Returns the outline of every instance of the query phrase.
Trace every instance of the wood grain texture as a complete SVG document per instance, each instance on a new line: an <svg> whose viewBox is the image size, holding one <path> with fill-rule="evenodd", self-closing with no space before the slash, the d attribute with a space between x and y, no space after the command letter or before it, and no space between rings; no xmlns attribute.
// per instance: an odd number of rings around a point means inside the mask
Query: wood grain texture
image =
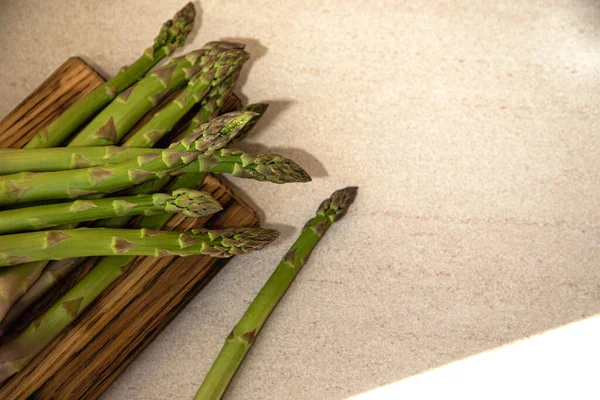
<svg viewBox="0 0 600 400"><path fill-rule="evenodd" d="M0 399L96 399L173 318L204 286L228 260L216 259L204 256L188 257L167 257L163 258L139 257L133 262L127 273L109 287L72 325L47 347L23 370L0 387ZM0 147L22 147L34 133L57 117L67 107L58 103L63 101L72 104L102 82L101 77L80 59L71 58L0 123ZM249 227L260 225L257 214L218 179L208 175L200 189L210 192L225 210L207 219L193 219L175 215L164 229L183 231L204 226L217 228L238 226ZM29 320L36 316L71 287L94 266L96 258L91 258L44 298L36 308L7 335L12 336ZM239 108L241 102L234 95L227 103L227 110ZM24 124L20 118L29 119Z"/></svg>
<svg viewBox="0 0 600 400"><path fill-rule="evenodd" d="M7 148L22 148L39 130L53 121L65 110L77 101L82 98L104 82L103 78L85 62L79 58L73 56L65 62L30 95L0 122L0 147Z"/></svg>

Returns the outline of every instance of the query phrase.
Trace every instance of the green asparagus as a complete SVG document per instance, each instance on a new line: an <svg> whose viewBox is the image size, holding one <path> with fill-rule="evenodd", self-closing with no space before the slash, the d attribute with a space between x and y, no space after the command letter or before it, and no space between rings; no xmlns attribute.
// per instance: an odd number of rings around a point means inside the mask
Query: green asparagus
<svg viewBox="0 0 600 400"><path fill-rule="evenodd" d="M332 224L342 218L353 201L357 191L357 187L349 187L335 192L320 205L315 217L308 221L302 232L249 307L244 315L227 338L223 347L195 396L195 400L217 400L221 398L237 369L254 342L264 324L302 267L306 262L311 252Z"/></svg>
<svg viewBox="0 0 600 400"><path fill-rule="evenodd" d="M141 57L129 66L124 68L114 77L98 87L88 95L65 111L54 121L37 133L25 147L30 148L42 148L58 146L70 137L73 133L96 113L109 103L118 95L144 76L148 71L162 59L170 54L177 48L183 45L188 35L192 29L195 17L195 11L193 3L189 3L175 15L172 20L166 21L154 41L153 46L147 49Z"/></svg>
<svg viewBox="0 0 600 400"><path fill-rule="evenodd" d="M214 65L218 54L225 51L236 50L241 50L242 46L238 44L226 42L209 42L201 49L190 53L185 56L174 59L166 65L152 72L139 82L122 93L98 114L71 142L70 146L97 146L115 144L149 111L156 105L169 93L179 88L200 71L212 68L219 69L220 67Z"/></svg>
<svg viewBox="0 0 600 400"><path fill-rule="evenodd" d="M121 264L114 264L107 268L101 268L101 263L94 268L59 300L16 337L0 347L0 383L24 368L32 358L42 350L74 320L115 280L124 273L124 267L131 261L130 256L106 258L113 261L120 260ZM204 231L193 234L173 232L162 232L155 235L156 231L145 229L132 231L137 232L130 238L131 232L125 238L130 244L115 239L109 238L108 249L120 251L146 240L151 241L160 248L168 251L172 250L176 253L189 252L193 249L203 254L218 257L228 257L234 254L246 254L262 248L277 238L278 231L256 228L236 228L210 231ZM90 241L90 246L99 246L94 233L99 230L87 230L93 237ZM161 252L148 247L151 254L168 255L165 251ZM117 230L119 236L122 231L129 232L128 230ZM130 248L127 254L131 254L134 248ZM77 230L86 235L85 230ZM72 237L62 242L72 241ZM116 230L104 230L108 232Z"/></svg>
<svg viewBox="0 0 600 400"><path fill-rule="evenodd" d="M158 92L167 85L171 89L184 84L187 78L200 70L203 63L206 59L225 51L231 51L244 48L240 44L225 42L212 42L207 44L200 50L174 60L165 67L151 74L136 86L131 88L121 96L121 100L129 99L121 108L139 110L143 113L142 107L148 106L147 97ZM44 269L46 262L32 263L27 267L23 266L15 267L19 271L6 270L0 271L0 309L0 321L4 317L5 313L11 306L29 287ZM77 135L74 141L75 145L92 145L98 143L96 131L87 127ZM87 161L77 158L69 160L68 164L85 165ZM118 100L108 107L119 110ZM61 261L67 270L72 268L72 264ZM135 140L144 136L135 133L130 140ZM41 282L51 282L53 279L45 279ZM239 69L231 74L237 76ZM154 97L151 102L159 99ZM160 188L163 184L154 186ZM112 143L110 139L105 143ZM40 160L46 159L44 155ZM130 96L133 90L134 95ZM61 269L57 267L57 271Z"/></svg>
<svg viewBox="0 0 600 400"><path fill-rule="evenodd" d="M174 232L145 229L78 228L74 229L41 231L4 235L0 236L0 267L44 260L57 260L76 257L126 255L162 257L172 255L205 255L222 258L245 254L246 250L252 251L265 245L276 238L277 231L262 229L247 229L229 230L225 237L222 231L193 230L189 233Z"/></svg>
<svg viewBox="0 0 600 400"><path fill-rule="evenodd" d="M45 229L59 225L99 220L105 218L140 215L147 215L180 213L190 217L197 217L212 214L222 209L220 205L207 193L189 189L182 188L172 192L172 195L162 193L88 200L79 200L67 203L60 203L0 211L0 234L14 233Z"/></svg>
<svg viewBox="0 0 600 400"><path fill-rule="evenodd" d="M144 148L134 148L111 146L96 146L94 147L58 147L42 149L0 149L0 176L0 180L6 180L11 179L6 175L24 172L49 172L84 168L108 164L116 164L128 161L144 154L156 154L162 149Z"/></svg>

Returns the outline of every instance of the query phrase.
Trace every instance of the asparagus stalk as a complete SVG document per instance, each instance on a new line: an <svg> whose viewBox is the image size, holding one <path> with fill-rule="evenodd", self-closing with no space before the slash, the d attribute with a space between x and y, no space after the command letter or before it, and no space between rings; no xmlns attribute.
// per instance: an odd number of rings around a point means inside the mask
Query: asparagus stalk
<svg viewBox="0 0 600 400"><path fill-rule="evenodd" d="M0 156L0 176L0 180L11 180L8 176L22 172L49 172L84 168L108 164L116 164L128 161L144 154L155 154L161 151L160 149L144 148L134 148L111 146L98 146L94 147L60 147L41 149L0 149Z"/></svg>
<svg viewBox="0 0 600 400"><path fill-rule="evenodd" d="M191 217L198 217L212 214L221 210L221 206L206 192L182 188L172 192L172 195L161 193L89 200L78 200L73 202L44 205L39 206L8 210L0 212L0 234L14 233L39 230L60 225L98 220L105 218L140 215L152 215L164 213L171 214L178 213Z"/></svg>
<svg viewBox="0 0 600 400"><path fill-rule="evenodd" d="M172 19L165 22L154 42L153 46L145 50L142 56L129 66L122 69L119 73L61 114L61 116L37 133L25 147L30 148L41 148L58 146L68 138L91 117L109 103L118 95L144 76L149 70L161 60L172 53L175 49L183 45L188 35L192 29L195 17L195 9L191 1L174 15Z"/></svg>
<svg viewBox="0 0 600 400"><path fill-rule="evenodd" d="M15 338L0 347L0 383L25 367L31 359L41 351L73 321L115 280L124 273L124 267L130 262L131 256L106 258L114 263L108 268L101 262L59 300ZM102 237L109 235L108 250L112 252L113 247L119 251L131 246L123 242L124 246L113 246L113 240L109 232L115 232L119 237L123 237L132 244L140 244L145 241L150 241L159 248L177 253L191 253L192 249L198 253L216 257L229 257L235 254L245 254L261 249L279 236L277 231L258 228L211 230L191 234L174 232L157 232L149 229L133 230L134 234L127 230L76 230L85 235L86 231L94 236L100 231L105 231ZM152 255L166 255L166 252L151 248L151 245L144 245ZM95 236L89 242L95 249L98 245ZM128 254L142 246L128 249ZM74 236L61 242L73 241ZM114 264L115 259L121 263ZM53 247L60 246L59 242Z"/></svg>
<svg viewBox="0 0 600 400"><path fill-rule="evenodd" d="M182 86L200 71L217 70L220 66L215 66L216 56L223 51L236 50L241 50L242 46L238 44L225 42L209 42L201 49L190 53L185 56L173 59L170 63L152 72L139 82L122 93L98 114L71 142L70 146L97 146L115 144L151 109L158 104L163 97Z"/></svg>
<svg viewBox="0 0 600 400"><path fill-rule="evenodd" d="M68 189L76 188L81 191L89 191L82 194L110 192L131 186L130 177L122 172L125 170L138 167L145 171L156 171L169 170L171 174L188 173L226 173L238 177L278 183L305 182L311 180L305 171L293 161L279 155L266 153L252 154L233 149L223 149L215 151L211 154L202 154L174 152L173 149L157 149L129 148L121 152L119 147L78 148L76 156L86 160L93 167L42 173L19 173L0 177L0 202L11 204L17 201L25 201L44 200L52 198L73 198L72 193L60 196L57 192L64 193ZM42 169L47 159L49 165L67 164L72 158L72 152L62 152L63 148L47 149L46 159L35 160L27 155L32 161L29 165L36 169ZM152 157L162 160L165 156L189 163L176 171L177 164L168 164L155 162L142 165L148 159ZM112 178L111 182L101 181L97 183L93 175L101 173L105 180ZM121 162L114 164L112 156L99 156L110 152L117 155ZM59 180L62 182L50 187L43 184L49 180ZM149 193L144 186L136 189L136 193ZM149 188L160 189L156 184L147 182ZM16 191L21 192L22 197L16 198ZM197 156L192 160L187 158Z"/></svg>
<svg viewBox="0 0 600 400"><path fill-rule="evenodd" d="M225 231L193 230L189 233L150 230L94 228L70 229L41 231L13 234L0 236L0 267L2 267L43 260L57 260L76 257L107 256L126 254L137 256L147 256L162 257L172 255L206 255L222 258L245 254L246 250L252 251L265 245L276 238L277 231L262 229L241 228Z"/></svg>
<svg viewBox="0 0 600 400"><path fill-rule="evenodd" d="M353 201L357 191L357 187L350 187L336 191L320 205L315 217L308 221L302 232L249 307L244 315L227 338L223 347L200 387L195 397L196 400L217 400L221 398L233 376L261 330L264 324L293 281L295 277L306 262L311 252L332 224L342 218Z"/></svg>
<svg viewBox="0 0 600 400"><path fill-rule="evenodd" d="M151 154L140 156L133 160L121 163L81 169L54 172L38 173L24 173L12 175L14 179L3 181L0 187L0 205L52 200L57 199L73 199L83 196L99 193L109 193L135 185L167 174L178 168L191 162L199 155L205 152L213 151L227 144L231 137L235 137L245 124L251 120L254 114L249 112L234 114L217 118L210 122L205 130L189 136L171 146L157 155Z"/></svg>

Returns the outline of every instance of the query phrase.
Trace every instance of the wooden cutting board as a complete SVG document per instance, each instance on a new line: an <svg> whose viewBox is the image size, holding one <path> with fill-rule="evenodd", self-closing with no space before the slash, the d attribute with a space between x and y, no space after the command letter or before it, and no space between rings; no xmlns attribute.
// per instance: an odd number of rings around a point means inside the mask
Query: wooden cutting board
<svg viewBox="0 0 600 400"><path fill-rule="evenodd" d="M228 260L216 259L204 256L167 258L138 257L125 275L108 288L75 322L42 352L22 371L0 386L0 399L59 399L63 400L96 399L204 286ZM103 78L80 58L70 58L35 91L0 122L0 147L21 148L40 129L55 119L63 111L103 82ZM192 219L176 215L170 220L166 229L182 231L203 226L213 228L259 226L259 219L256 213L217 178L208 175L200 189L211 193L223 206L223 211L206 219ZM9 337L76 283L94 264L95 259L89 259L85 264L64 281L8 333ZM224 111L240 108L240 101L233 95Z"/></svg>

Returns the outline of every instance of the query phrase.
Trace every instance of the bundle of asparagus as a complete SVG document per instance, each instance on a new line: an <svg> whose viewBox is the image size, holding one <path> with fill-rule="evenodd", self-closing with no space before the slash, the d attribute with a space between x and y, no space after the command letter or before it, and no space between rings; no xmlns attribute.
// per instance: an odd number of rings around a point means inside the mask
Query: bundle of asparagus
<svg viewBox="0 0 600 400"><path fill-rule="evenodd" d="M19 371L113 282L126 271L126 266L137 256L205 255L212 257L229 257L259 250L277 238L277 231L260 228L240 228L170 232L160 230L174 212L193 218L217 213L222 207L208 194L197 190L207 173L228 174L237 177L277 183L308 182L311 178L297 163L277 154L251 154L228 148L231 143L245 137L266 110L266 105L259 104L221 115L221 108L235 86L242 67L249 55L241 44L221 41L208 43L200 49L173 59L160 68L149 72L153 66L183 44L193 25L195 12L190 2L163 26L153 45L138 60L67 110L57 119L38 133L23 150L1 150L0 155L5 161L0 168L0 311L3 330L20 315L61 277L78 265L77 257L103 256L93 269L60 299L18 335L0 347L0 383ZM178 90L182 91L138 129L132 129L163 100ZM174 127L193 111L197 113L180 137L168 138ZM151 148L166 137L173 141L167 148ZM144 215L139 224L132 224L131 216ZM86 228L77 228L77 223L87 223Z"/></svg>

